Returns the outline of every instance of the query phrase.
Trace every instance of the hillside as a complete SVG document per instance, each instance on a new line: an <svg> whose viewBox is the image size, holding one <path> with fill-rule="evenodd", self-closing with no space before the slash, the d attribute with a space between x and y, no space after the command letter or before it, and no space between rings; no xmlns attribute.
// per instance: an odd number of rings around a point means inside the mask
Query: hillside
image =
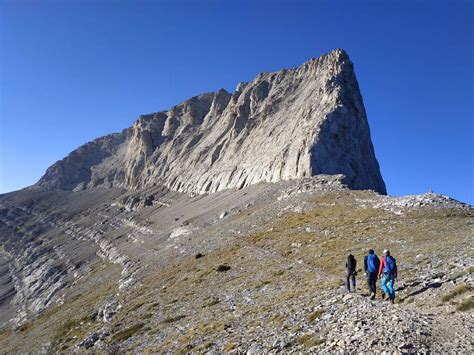
<svg viewBox="0 0 474 355"><path fill-rule="evenodd" d="M36 267L22 268L31 285L23 285L24 296L32 294L35 284L53 278L46 293L58 288L53 298L38 314L19 301L16 305L30 316L18 322L15 332L5 326L0 338L2 348L9 352L28 351L112 350L152 351L287 351L384 350L448 352L453 351L469 352L472 348L472 242L473 208L436 194L395 198L382 196L370 191L351 191L341 184L342 177L320 177L272 184L262 183L239 190L228 190L209 195L190 196L170 191L148 189L133 193L107 190L88 190L80 192L31 192L2 197L2 236L11 233L12 226L24 226L14 232L31 241L16 254L2 254L15 266L46 250L52 250L41 274ZM359 272L357 293L348 294L342 285L346 253L353 252L360 265L368 248L389 248L399 263L400 277L397 283L397 302L394 306L379 298L369 301L363 275ZM153 205L141 207L136 202L152 195ZM35 239L27 224L43 229ZM50 270L62 270L59 277Z"/></svg>

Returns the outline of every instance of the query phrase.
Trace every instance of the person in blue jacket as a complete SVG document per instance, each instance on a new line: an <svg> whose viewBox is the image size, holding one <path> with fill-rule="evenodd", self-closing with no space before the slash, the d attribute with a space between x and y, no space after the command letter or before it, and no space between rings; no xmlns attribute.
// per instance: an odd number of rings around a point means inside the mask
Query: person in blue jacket
<svg viewBox="0 0 474 355"><path fill-rule="evenodd" d="M380 261L378 257L375 253L373 249L370 249L364 259L364 269L367 280L371 300L374 300L376 295L376 286Z"/></svg>

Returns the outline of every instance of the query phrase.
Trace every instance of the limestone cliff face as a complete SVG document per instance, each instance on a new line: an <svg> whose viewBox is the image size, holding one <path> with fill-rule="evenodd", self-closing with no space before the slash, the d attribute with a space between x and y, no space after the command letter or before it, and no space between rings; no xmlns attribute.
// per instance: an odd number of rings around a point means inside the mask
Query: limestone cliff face
<svg viewBox="0 0 474 355"><path fill-rule="evenodd" d="M50 167L37 184L41 187L76 190L98 186L118 186L131 189L163 184L173 190L189 193L209 193L230 188L240 188L263 181L272 182L321 174L345 174L347 186L356 189L371 189L385 195L386 190L372 146L367 118L352 63L344 51L338 49L293 69L285 69L272 73L260 73L251 83L240 83L232 94L222 90L193 97L167 111L141 116L132 127L120 133L100 138L81 147Z"/></svg>

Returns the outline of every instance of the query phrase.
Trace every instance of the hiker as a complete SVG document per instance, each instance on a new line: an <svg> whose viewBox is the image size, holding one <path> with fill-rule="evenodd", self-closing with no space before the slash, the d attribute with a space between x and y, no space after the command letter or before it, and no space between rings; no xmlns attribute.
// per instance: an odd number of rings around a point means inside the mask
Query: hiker
<svg viewBox="0 0 474 355"><path fill-rule="evenodd" d="M357 263L355 257L351 254L349 254L346 263L346 289L350 292L351 292L350 287L350 280L352 277L352 285L355 293L356 283L355 279L356 273L356 267Z"/></svg>
<svg viewBox="0 0 474 355"><path fill-rule="evenodd" d="M390 255L389 250L385 249L383 252L383 256L380 263L378 274L378 278L382 277L381 284L384 293L388 295L391 303L393 304L395 299L394 281L397 277L397 270L396 261L394 257Z"/></svg>
<svg viewBox="0 0 474 355"><path fill-rule="evenodd" d="M376 294L376 285L377 279L380 263L380 261L378 257L375 253L373 249L370 249L364 259L364 270L367 278L368 286L370 294L370 299L374 301Z"/></svg>

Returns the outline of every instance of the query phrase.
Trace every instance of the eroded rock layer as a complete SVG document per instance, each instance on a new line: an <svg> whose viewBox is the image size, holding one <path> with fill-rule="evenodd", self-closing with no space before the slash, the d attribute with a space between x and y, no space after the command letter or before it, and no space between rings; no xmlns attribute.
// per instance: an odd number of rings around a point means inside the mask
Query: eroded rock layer
<svg viewBox="0 0 474 355"><path fill-rule="evenodd" d="M131 128L87 143L50 167L37 184L41 187L70 190L80 190L99 186L135 189L158 185L163 185L175 191L190 193L209 193L231 188L242 188L262 181L274 182L324 174L345 174L345 184L354 189L371 189L385 195L386 190L373 149L365 110L351 61L343 50L338 49L293 69L285 69L272 73L260 73L251 83L240 83L232 95L224 90L194 97L166 111L141 116Z"/></svg>

